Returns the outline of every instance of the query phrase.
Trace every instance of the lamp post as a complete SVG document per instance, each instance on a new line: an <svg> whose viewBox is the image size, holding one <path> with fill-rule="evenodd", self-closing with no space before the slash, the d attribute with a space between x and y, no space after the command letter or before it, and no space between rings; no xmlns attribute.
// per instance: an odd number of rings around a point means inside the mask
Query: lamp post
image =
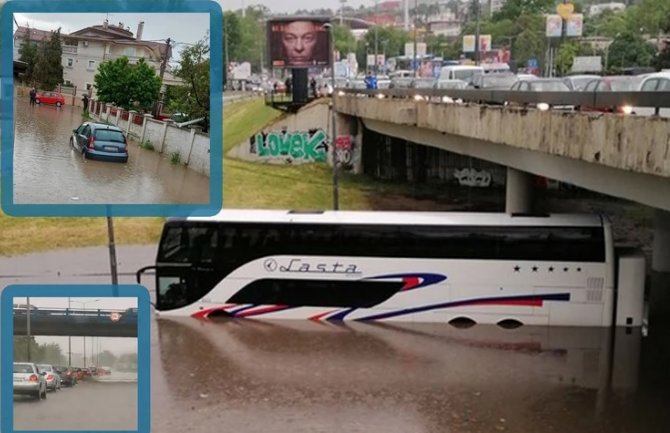
<svg viewBox="0 0 670 433"><path fill-rule="evenodd" d="M332 148L332 157L333 169L332 173L333 193L333 206L334 210L339 210L339 183L338 162L336 146L337 131L336 128L336 110L335 65L335 55L334 42L333 27L331 23L327 23L323 26L328 30L329 35L331 54L331 78L333 85L333 91L331 97L331 112L332 134L331 142Z"/></svg>
<svg viewBox="0 0 670 433"><path fill-rule="evenodd" d="M415 0L414 7L414 14L413 21L414 25L413 38L413 66L414 78L416 78L418 74L417 53L417 12L418 2L419 1Z"/></svg>
<svg viewBox="0 0 670 433"><path fill-rule="evenodd" d="M374 71L376 77L378 74L378 29L379 25L377 21L375 24L375 52ZM378 20L378 6L379 0L375 0L375 19Z"/></svg>
<svg viewBox="0 0 670 433"><path fill-rule="evenodd" d="M68 338L68 367L70 367L72 366L71 359L71 353L72 355L71 348L71 335L69 335ZM69 296L68 299L68 317L71 313L71 300Z"/></svg>
<svg viewBox="0 0 670 433"><path fill-rule="evenodd" d="M84 312L86 311L86 305L90 303L94 303L100 301L99 299L94 299L96 300L86 301L85 302L79 301L73 301L69 300L68 303L72 302L80 304L82 304ZM84 335L83 340L83 346L84 350L83 352L84 362L84 366L82 367L86 368L86 338Z"/></svg>

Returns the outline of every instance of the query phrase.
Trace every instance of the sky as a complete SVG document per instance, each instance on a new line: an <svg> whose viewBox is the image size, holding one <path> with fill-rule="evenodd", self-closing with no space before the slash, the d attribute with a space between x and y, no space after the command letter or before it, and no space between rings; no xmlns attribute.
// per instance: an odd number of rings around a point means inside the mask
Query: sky
<svg viewBox="0 0 670 433"><path fill-rule="evenodd" d="M137 338L94 337L93 341L91 337L72 336L71 341L71 349L74 355L78 354L83 355L84 349L84 339L86 343L87 358L91 353L92 343L94 350L108 350L118 356L125 353L137 353ZM137 298L113 298L107 297L91 298L71 297L70 302L71 309L98 309L121 310L137 307ZM42 309L49 308L68 308L68 298L58 298L30 297L30 304ZM68 337L46 336L37 336L35 339L38 344L53 343L59 344L64 354L68 352ZM13 299L13 304L27 304L26 298L18 298Z"/></svg>
<svg viewBox="0 0 670 433"><path fill-rule="evenodd" d="M318 9L322 8L339 9L341 4L339 0L322 0L316 2L305 0L227 0L225 1L217 0L218 3L222 5L223 10L235 10L252 5L261 4L269 7L272 11L279 12L285 12L292 13L299 9ZM348 0L345 6L357 8L361 5L374 6L374 0Z"/></svg>

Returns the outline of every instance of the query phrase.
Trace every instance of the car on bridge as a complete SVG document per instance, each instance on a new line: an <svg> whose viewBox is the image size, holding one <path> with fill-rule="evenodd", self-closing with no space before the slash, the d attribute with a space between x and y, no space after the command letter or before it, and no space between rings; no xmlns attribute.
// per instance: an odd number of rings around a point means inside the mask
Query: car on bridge
<svg viewBox="0 0 670 433"><path fill-rule="evenodd" d="M640 86L640 91L645 92L658 92L662 91L666 92L670 92L670 72L660 72L656 73L645 75ZM637 115L646 116L651 116L655 114L655 107L634 107L633 110ZM670 117L670 108L660 108L659 113L660 117Z"/></svg>
<svg viewBox="0 0 670 433"><path fill-rule="evenodd" d="M615 91L628 92L637 91L640 87L642 80L639 76L627 76L612 76L602 77L592 80L585 85L582 90L586 92L606 92ZM634 114L633 107L626 105L610 107L591 107L581 105L577 110L584 112L602 112L609 113Z"/></svg>
<svg viewBox="0 0 670 433"><path fill-rule="evenodd" d="M56 371L52 365L48 364L38 364L37 366L40 372L46 373L44 377L45 377L47 390L56 391L61 389L61 380L60 376Z"/></svg>
<svg viewBox="0 0 670 433"><path fill-rule="evenodd" d="M47 389L45 375L47 374L40 371L36 364L25 362L14 362L13 367L13 395L27 395L31 396L37 400L47 399Z"/></svg>
<svg viewBox="0 0 670 433"><path fill-rule="evenodd" d="M476 89L489 90L510 90L511 88L519 79L514 73L491 73L490 74L478 75L473 78L472 87Z"/></svg>
<svg viewBox="0 0 670 433"><path fill-rule="evenodd" d="M587 84L592 81L601 77L597 75L574 75L570 76L566 76L563 80L570 90L575 91L582 91Z"/></svg>
<svg viewBox="0 0 670 433"><path fill-rule="evenodd" d="M524 80L517 81L511 88L510 91L523 91L546 92L568 92L571 90L563 80L555 78L536 78L538 79ZM568 105L553 106L547 103L541 102L536 104L537 110L545 111L550 109L564 111L574 111L574 106ZM513 105L513 103L506 102L505 105Z"/></svg>
<svg viewBox="0 0 670 433"><path fill-rule="evenodd" d="M90 122L85 122L75 129L70 139L70 145L76 150L82 153L85 158L106 160L122 162L124 163L128 161L128 144L127 139L122 129L112 125Z"/></svg>

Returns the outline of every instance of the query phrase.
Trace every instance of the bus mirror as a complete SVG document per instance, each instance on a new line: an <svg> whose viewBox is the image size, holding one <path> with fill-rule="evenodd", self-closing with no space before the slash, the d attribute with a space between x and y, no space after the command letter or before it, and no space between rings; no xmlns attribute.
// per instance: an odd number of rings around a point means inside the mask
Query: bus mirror
<svg viewBox="0 0 670 433"><path fill-rule="evenodd" d="M136 278L137 284L141 284L141 280L142 274L149 270L158 268L156 267L158 266L149 266L139 269L136 273Z"/></svg>

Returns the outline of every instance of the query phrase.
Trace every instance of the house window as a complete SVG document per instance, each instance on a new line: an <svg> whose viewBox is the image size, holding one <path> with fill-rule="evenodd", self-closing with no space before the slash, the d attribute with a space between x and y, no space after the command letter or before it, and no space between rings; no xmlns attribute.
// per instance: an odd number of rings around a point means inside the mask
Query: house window
<svg viewBox="0 0 670 433"><path fill-rule="evenodd" d="M73 65L73 59L71 58L67 58L67 65L68 67L72 67Z"/></svg>
<svg viewBox="0 0 670 433"><path fill-rule="evenodd" d="M88 63L88 67L87 69L91 70L95 70L96 68L95 60L89 60Z"/></svg>
<svg viewBox="0 0 670 433"><path fill-rule="evenodd" d="M136 55L136 49L133 47L127 47L129 48L125 48L124 53L125 56L129 58L137 56Z"/></svg>

